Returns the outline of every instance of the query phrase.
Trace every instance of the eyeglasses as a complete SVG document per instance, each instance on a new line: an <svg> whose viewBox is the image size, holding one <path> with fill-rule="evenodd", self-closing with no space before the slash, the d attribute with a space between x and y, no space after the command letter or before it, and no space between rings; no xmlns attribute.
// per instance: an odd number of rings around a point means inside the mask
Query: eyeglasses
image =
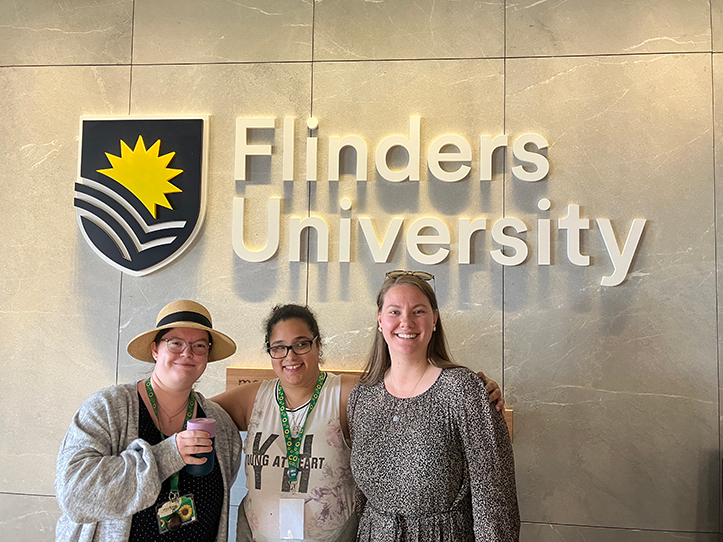
<svg viewBox="0 0 723 542"><path fill-rule="evenodd" d="M286 345L276 345L267 347L267 351L272 359L283 359L288 355L289 351L293 351L297 355L305 354L311 351L313 343L318 339L318 335L311 340L300 341L288 346Z"/></svg>
<svg viewBox="0 0 723 542"><path fill-rule="evenodd" d="M421 271L395 270L386 273L385 277L389 279L395 279L406 275L410 275L425 281L429 281L435 278L433 274L427 272Z"/></svg>
<svg viewBox="0 0 723 542"><path fill-rule="evenodd" d="M186 348L190 346L192 354L200 356L206 355L210 352L211 344L204 341L200 341L192 343L189 343L181 339L172 338L168 339L160 339L165 342L170 353L179 354L186 350Z"/></svg>

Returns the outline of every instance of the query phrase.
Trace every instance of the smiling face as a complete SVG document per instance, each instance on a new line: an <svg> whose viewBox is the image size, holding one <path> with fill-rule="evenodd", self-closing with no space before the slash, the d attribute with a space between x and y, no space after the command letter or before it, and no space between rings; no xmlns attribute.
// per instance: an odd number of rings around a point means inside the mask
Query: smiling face
<svg viewBox="0 0 723 542"><path fill-rule="evenodd" d="M280 359L271 358L272 366L282 385L286 389L290 387L313 387L318 379L319 371L319 340L317 339L311 346L311 350L304 354L296 354L293 350L289 349L285 357ZM278 322L273 328L269 338L269 346L290 346L305 341L312 341L314 336L308 326L302 319L292 318Z"/></svg>
<svg viewBox="0 0 723 542"><path fill-rule="evenodd" d="M437 320L437 314L432 308L427 296L416 286L408 284L403 284L390 288L385 294L382 308L378 314L378 323L381 328L392 359L427 360L427 347L432 336L433 330Z"/></svg>
<svg viewBox="0 0 723 542"><path fill-rule="evenodd" d="M167 339L179 339L189 343L195 343L201 341L209 342L209 335L207 331L193 328L173 328L166 332L158 343L151 343L151 349L153 356L156 361L153 373L154 379L167 388L180 391L190 389L206 369L209 354L199 355L193 354L190 344L179 354L172 353L168 350Z"/></svg>

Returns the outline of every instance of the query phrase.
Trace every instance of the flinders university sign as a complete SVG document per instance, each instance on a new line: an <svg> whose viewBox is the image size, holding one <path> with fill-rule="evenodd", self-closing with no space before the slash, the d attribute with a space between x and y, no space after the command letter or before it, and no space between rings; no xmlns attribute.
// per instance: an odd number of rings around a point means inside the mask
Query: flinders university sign
<svg viewBox="0 0 723 542"><path fill-rule="evenodd" d="M208 117L140 118L125 117L99 118L81 118L81 146L75 204L79 226L86 240L104 260L127 273L142 276L170 263L187 248L199 230L205 213ZM308 119L304 172L295 171L296 118L246 117L236 119L235 180L246 181L249 161L265 155L281 162L279 181L339 182L342 150L353 149L356 159L354 178L358 184L367 182L372 163L378 182L395 183L420 182L423 164L438 182L447 183L492 181L493 157L498 149L510 149L517 164L510 169L515 182L533 183L545 180L550 169L545 138L538 134L475 136L473 142L458 134L439 135L425 150L421 148L422 117L410 116L404 135L389 135L370 148L365 139L357 135L331 136L323 144L327 150L326 171L320 176L318 120ZM314 215L305 217L288 217L289 245L288 262L301 261L301 241L304 230L314 229L317 237L317 262L352 261L352 229L356 220L361 231L360 237L376 263L386 263L404 227L407 253L417 262L427 265L448 263L470 264L473 236L488 229L497 248L489 252L492 259L502 266L516 266L528 261L529 244L520 234L531 230L522 219L506 216L493 222L482 216L458 217L453 227L434 216L418 218L411 222L404 217L390 217L389 225L379 238L371 217L341 217L332 229L325 216ZM579 204L568 204L565 217L536 219L537 266L551 265L551 244L553 224L565 231L568 262L577 266L590 266L590 257L581 253L581 231L595 229L588 218L581 218ZM247 247L244 215L247 198L238 197L233 200L233 251L243 260L253 263L284 257L278 253L282 221L282 197L269 197L265 247L255 251ZM620 247L610 219L600 217L595 221L614 271L600 280L603 286L618 286L627 277L647 220L635 219L626 228L628 236ZM273 130L273 144L250 144L254 130ZM393 169L388 162L394 148L404 148L407 158L405 166ZM330 234L338 237L338 254L329 256ZM538 209L548 212L552 203L544 197L538 201ZM354 202L344 197L339 203L341 210L350 211ZM473 143L480 160L472 162ZM456 257L449 255L456 247Z"/></svg>

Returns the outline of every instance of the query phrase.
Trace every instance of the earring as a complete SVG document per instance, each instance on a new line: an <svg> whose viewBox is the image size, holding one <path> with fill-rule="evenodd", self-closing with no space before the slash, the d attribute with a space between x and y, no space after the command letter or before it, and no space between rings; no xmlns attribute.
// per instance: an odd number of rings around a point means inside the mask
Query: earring
<svg viewBox="0 0 723 542"><path fill-rule="evenodd" d="M433 328L433 332L436 332L436 324Z"/></svg>
<svg viewBox="0 0 723 542"><path fill-rule="evenodd" d="M382 332L382 329L380 325L378 327L378 331L381 332Z"/></svg>

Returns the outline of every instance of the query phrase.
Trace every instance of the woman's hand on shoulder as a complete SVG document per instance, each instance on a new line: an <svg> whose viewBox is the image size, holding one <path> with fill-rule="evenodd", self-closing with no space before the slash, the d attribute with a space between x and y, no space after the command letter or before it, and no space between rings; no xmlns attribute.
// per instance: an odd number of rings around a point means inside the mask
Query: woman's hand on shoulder
<svg viewBox="0 0 723 542"><path fill-rule="evenodd" d="M486 382L485 388L488 393L490 403L495 405L495 409L499 412L504 413L505 400L498 384L493 380L487 378L483 372L479 371L477 374L482 380Z"/></svg>
<svg viewBox="0 0 723 542"><path fill-rule="evenodd" d="M175 437L178 450L185 464L196 465L204 464L208 459L195 457L191 454L200 454L212 452L212 442L208 432L196 430L188 430L177 433Z"/></svg>
<svg viewBox="0 0 723 542"><path fill-rule="evenodd" d="M256 396L262 382L252 382L252 383L240 385L223 393L209 399L216 403L226 411L233 420L240 431L247 431Z"/></svg>

